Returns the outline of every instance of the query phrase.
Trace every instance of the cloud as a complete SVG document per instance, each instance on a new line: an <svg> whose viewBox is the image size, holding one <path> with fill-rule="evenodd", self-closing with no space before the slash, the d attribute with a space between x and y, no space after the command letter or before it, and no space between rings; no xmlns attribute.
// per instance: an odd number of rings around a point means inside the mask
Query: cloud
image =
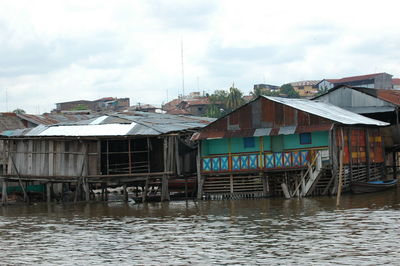
<svg viewBox="0 0 400 266"><path fill-rule="evenodd" d="M148 0L146 4L150 15L161 22L162 27L171 29L186 29L191 31L196 30L206 30L210 25L211 19L218 9L217 4L209 1L194 0L190 1L186 1L174 0L168 1Z"/></svg>
<svg viewBox="0 0 400 266"><path fill-rule="evenodd" d="M181 58L181 37L184 45L185 92L203 90L210 92L216 89L228 88L233 83L245 92L250 91L256 83L268 83L278 85L293 81L310 79L334 78L385 71L398 77L400 69L399 56L400 30L397 26L396 2L383 0L379 5L372 1L364 1L361 10L359 4L341 0L334 2L325 2L309 0L298 2L289 1L271 2L252 0L247 2L231 0L211 1L186 1L182 0L162 1L99 0L93 1L28 1L5 1L0 2L0 112L5 110L5 88L7 88L9 109L20 107L30 112L51 110L56 102L80 99L92 100L106 96L130 97L132 103L142 102L160 104L182 93Z"/></svg>

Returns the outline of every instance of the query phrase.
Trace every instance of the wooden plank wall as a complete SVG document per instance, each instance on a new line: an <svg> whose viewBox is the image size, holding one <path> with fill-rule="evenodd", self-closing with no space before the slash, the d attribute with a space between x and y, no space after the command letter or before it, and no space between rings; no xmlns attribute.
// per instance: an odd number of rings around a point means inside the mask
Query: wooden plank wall
<svg viewBox="0 0 400 266"><path fill-rule="evenodd" d="M31 139L29 140L18 140L10 141L9 148L11 152L9 157L8 164L9 165L7 174L17 174L12 161L13 160L17 168L20 175L27 175L48 177L57 176L77 176L90 174L91 175L99 174L99 165L97 148L98 149L97 141L84 141L86 142L62 140L64 141Z"/></svg>

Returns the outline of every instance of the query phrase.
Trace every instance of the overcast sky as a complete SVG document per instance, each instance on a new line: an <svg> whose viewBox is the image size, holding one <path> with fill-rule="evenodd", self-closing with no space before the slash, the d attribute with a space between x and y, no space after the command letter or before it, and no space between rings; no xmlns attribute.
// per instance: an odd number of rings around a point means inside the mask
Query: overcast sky
<svg viewBox="0 0 400 266"><path fill-rule="evenodd" d="M59 102L84 99L93 100L103 97L129 97L132 104L141 103L160 104L182 93L181 44L183 40L185 92L200 91L212 92L217 89L227 89L233 84L247 94L257 82L279 85L289 82L312 79L335 78L380 72L387 72L399 78L400 66L400 1L265 1L237 1L175 0L161 1L151 0L135 1L101 0L91 1L38 1L0 0L0 111L11 111L19 107L30 113L48 112Z"/></svg>

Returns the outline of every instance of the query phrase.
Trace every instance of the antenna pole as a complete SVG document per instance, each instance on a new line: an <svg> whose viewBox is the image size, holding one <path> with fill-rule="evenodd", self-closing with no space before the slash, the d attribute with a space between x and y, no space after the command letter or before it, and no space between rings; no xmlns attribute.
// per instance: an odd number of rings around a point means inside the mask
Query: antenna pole
<svg viewBox="0 0 400 266"><path fill-rule="evenodd" d="M6 107L6 112L8 112L8 95L7 88L5 89L5 93Z"/></svg>
<svg viewBox="0 0 400 266"><path fill-rule="evenodd" d="M185 94L184 79L184 66L183 51L183 39L181 39L181 56L182 72L182 96L186 95Z"/></svg>

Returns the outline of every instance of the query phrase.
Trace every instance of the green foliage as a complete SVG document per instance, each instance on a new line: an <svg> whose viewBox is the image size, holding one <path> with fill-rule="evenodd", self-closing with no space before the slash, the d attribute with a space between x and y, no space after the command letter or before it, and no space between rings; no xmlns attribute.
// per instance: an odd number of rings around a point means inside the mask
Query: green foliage
<svg viewBox="0 0 400 266"><path fill-rule="evenodd" d="M213 104L209 105L207 110L205 114L205 116L213 118L218 118L223 116L224 112L216 104Z"/></svg>
<svg viewBox="0 0 400 266"><path fill-rule="evenodd" d="M205 116L209 117L218 118L239 107L245 103L243 97L243 93L233 85L228 92L224 90L217 90L212 94L208 96L210 104L205 114Z"/></svg>
<svg viewBox="0 0 400 266"><path fill-rule="evenodd" d="M25 110L21 109L22 108L18 108L14 110L13 109L13 113L20 114L25 114L26 113Z"/></svg>
<svg viewBox="0 0 400 266"><path fill-rule="evenodd" d="M209 102L213 104L221 104L225 103L226 100L228 96L228 93L224 90L215 90L214 93L208 96Z"/></svg>
<svg viewBox="0 0 400 266"><path fill-rule="evenodd" d="M89 110L89 107L83 104L79 104L74 107L69 110L73 111L78 111L85 110Z"/></svg>
<svg viewBox="0 0 400 266"><path fill-rule="evenodd" d="M317 96L321 95L325 93L329 90L327 86L325 84L325 86L320 89L319 89L317 94L314 95Z"/></svg>
<svg viewBox="0 0 400 266"><path fill-rule="evenodd" d="M256 88L255 88L253 92L250 93L254 99L261 95L266 96L272 96L276 97L279 96L280 92L278 91L271 91L267 89L262 89L258 87Z"/></svg>
<svg viewBox="0 0 400 266"><path fill-rule="evenodd" d="M287 95L288 98L299 98L300 96L298 92L296 92L291 84L285 84L281 86L280 91L283 94Z"/></svg>
<svg viewBox="0 0 400 266"><path fill-rule="evenodd" d="M226 106L227 110L231 111L239 107L246 102L244 101L243 97L243 93L238 89L234 87L234 83L230 89L229 88L229 93L226 102Z"/></svg>

